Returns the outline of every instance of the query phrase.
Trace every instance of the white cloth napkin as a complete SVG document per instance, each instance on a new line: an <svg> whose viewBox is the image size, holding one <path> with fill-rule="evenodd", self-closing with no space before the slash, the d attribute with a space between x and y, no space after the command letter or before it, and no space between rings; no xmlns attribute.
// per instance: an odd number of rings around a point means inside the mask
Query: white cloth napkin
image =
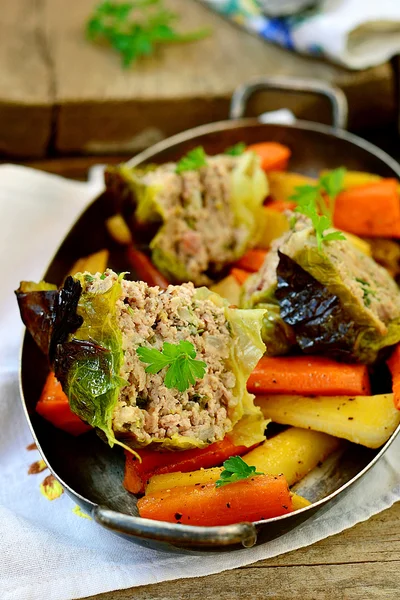
<svg viewBox="0 0 400 600"><path fill-rule="evenodd" d="M250 549L211 554L179 551L164 552L145 548L115 536L90 520L80 518L72 512L75 504L64 494L58 499L50 502L39 493L39 485L45 474L27 475L28 466L39 457L37 451L27 451L26 447L32 440L21 406L18 387L18 353L22 329L13 292L21 279L40 279L50 257L77 216L100 189L99 183L78 183L25 168L0 165L0 247L1 269L0 319L0 600L69 600L117 589L174 579L208 575L237 567L303 547L348 528L389 507L400 498L400 438L395 442L380 463L338 504L289 533L276 540Z"/></svg>
<svg viewBox="0 0 400 600"><path fill-rule="evenodd" d="M315 0L313 7L308 8L309 3L292 0L201 0L220 13L263 38L295 51L316 56L323 56L352 69L363 69L383 63L400 52L400 0ZM294 14L285 17L291 10Z"/></svg>

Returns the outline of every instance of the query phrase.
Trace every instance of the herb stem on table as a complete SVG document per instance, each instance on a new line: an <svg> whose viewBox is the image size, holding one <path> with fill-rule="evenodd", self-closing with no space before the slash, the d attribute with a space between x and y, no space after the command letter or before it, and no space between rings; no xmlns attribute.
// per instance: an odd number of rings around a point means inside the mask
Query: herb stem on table
<svg viewBox="0 0 400 600"><path fill-rule="evenodd" d="M210 35L210 29L204 28L184 33L178 32L175 28L175 22L179 20L179 15L165 8L163 0L132 0L128 2L119 2L112 0L104 0L96 8L86 25L86 36L91 41L100 43L105 42L121 55L123 67L128 67L140 58L154 54L157 48L170 43L184 43L198 41Z"/></svg>

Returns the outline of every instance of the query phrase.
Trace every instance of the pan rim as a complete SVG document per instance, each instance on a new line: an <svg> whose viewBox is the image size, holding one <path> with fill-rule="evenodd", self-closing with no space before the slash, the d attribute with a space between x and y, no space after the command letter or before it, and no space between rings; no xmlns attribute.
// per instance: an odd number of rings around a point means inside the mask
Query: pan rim
<svg viewBox="0 0 400 600"><path fill-rule="evenodd" d="M270 126L283 127L287 129L310 131L325 134L331 137L342 139L351 143L369 152L384 162L400 177L400 164L386 152L375 145L357 135L342 129L335 129L328 125L304 120L296 120L294 124L263 123L257 118L244 118L242 119L236 119L224 120L202 125L189 129L160 141L131 158L125 163L130 167L134 167L147 160L156 154L165 150L177 144L185 142L195 137L212 133L217 133L241 127L251 127Z"/></svg>

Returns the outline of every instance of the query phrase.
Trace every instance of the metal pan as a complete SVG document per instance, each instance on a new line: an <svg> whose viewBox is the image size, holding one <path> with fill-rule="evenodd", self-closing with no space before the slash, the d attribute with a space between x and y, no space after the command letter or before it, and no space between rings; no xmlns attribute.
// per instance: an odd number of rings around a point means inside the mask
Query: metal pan
<svg viewBox="0 0 400 600"><path fill-rule="evenodd" d="M219 527L197 527L144 520L137 516L136 498L122 487L124 460L123 454L103 443L93 432L74 438L56 429L37 415L34 409L47 373L47 362L26 332L21 353L21 394L26 416L39 449L50 469L70 496L101 525L136 542L161 548L179 547L182 551L191 548L211 550L253 545L279 536L292 529L318 511L333 503L375 465L399 432L400 426L383 448L375 451L349 444L346 451L339 456L331 458L327 468L314 471L308 482L307 493L313 505L291 514L255 523L243 523ZM135 166L148 161L159 163L177 159L190 149L201 144L209 154L215 154L240 141L251 143L271 140L280 142L292 148L291 170L314 176L322 169L328 169L343 165L350 169L369 171L385 177L400 177L400 166L384 152L360 138L345 131L347 108L346 101L341 91L314 81L290 80L279 78L258 80L237 90L232 99L231 120L201 126L170 138L141 153L130 161L130 165ZM118 271L129 270L121 250L112 244L105 228L105 219L113 214L113 204L105 192L94 201L79 219L60 246L45 275L46 280L59 284L76 259L105 247L111 248L110 267ZM257 91L275 89L324 95L332 105L333 123L331 127L315 123L299 121L292 125L264 124L255 118L243 119L249 98Z"/></svg>

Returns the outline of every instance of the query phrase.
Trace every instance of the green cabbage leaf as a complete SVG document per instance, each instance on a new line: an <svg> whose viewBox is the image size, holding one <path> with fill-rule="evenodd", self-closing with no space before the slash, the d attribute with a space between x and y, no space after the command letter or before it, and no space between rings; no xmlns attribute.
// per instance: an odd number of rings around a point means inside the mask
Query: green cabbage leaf
<svg viewBox="0 0 400 600"><path fill-rule="evenodd" d="M260 165L260 159L254 152L245 152L236 158L230 176L230 194L228 207L222 201L218 209L218 198L213 199L216 207L204 210L201 186L194 187L190 198L186 199L183 207L180 198L176 206L167 200L164 191L166 178L182 177L167 169L159 170L155 166L131 168L122 165L108 169L106 175L107 188L120 199L128 199L134 209L134 220L140 224L160 223L159 228L150 243L153 263L172 284L193 281L197 286L211 283L225 265L235 261L243 255L248 248L256 244L264 229L265 213L262 205L268 193L268 180ZM226 214L226 226L230 232L235 231L228 244L222 237L219 245L212 243L213 251L208 247L203 232L215 228L215 217L217 213L220 219ZM202 246L203 263L199 266L182 240L186 237L195 237ZM146 175L152 171L151 184Z"/></svg>
<svg viewBox="0 0 400 600"><path fill-rule="evenodd" d="M227 369L232 370L236 378L236 384L233 393L237 399L237 403L228 415L234 426L243 418L252 423L252 431L257 430L260 436L264 436L265 427L267 423L258 407L254 405L254 396L247 391L247 380L265 351L265 346L261 336L264 314L264 310L256 309L249 310L230 308L228 302L206 288L199 288L196 293L197 299L209 299L219 306L224 306L225 313L231 332L230 356L227 362Z"/></svg>
<svg viewBox="0 0 400 600"><path fill-rule="evenodd" d="M113 412L117 403L121 388L128 383L119 376L124 359L121 330L118 326L116 304L122 292L122 273L117 280L91 293L87 274L78 273L73 277L68 277L62 290L51 290L53 304L46 309L52 325L46 334L50 341L44 347L54 347L54 355L51 359L55 374L60 381L67 396L72 411L89 424L112 446L117 444L133 452L129 446L129 439L116 439L112 425ZM264 439L264 433L267 422L264 418L260 409L253 404L254 396L247 391L247 379L266 349L261 337L264 314L264 310L253 309L249 310L230 308L229 302L205 288L196 290L195 299L200 301L208 299L224 309L231 336L231 340L226 368L235 374L236 383L232 393L236 401L227 412L233 428L241 421L243 425L240 438L244 444L252 445ZM150 443L163 449L178 450L208 446L206 442L176 434L168 439L153 438ZM41 328L36 316L32 326ZM36 301L38 291L33 291L30 296ZM64 304L60 310L60 298L64 298ZM44 289L41 294L50 293Z"/></svg>
<svg viewBox="0 0 400 600"><path fill-rule="evenodd" d="M260 158L254 152L245 152L238 159L237 163L232 172L231 177L231 200L235 221L235 227L244 227L248 233L243 240L242 247L237 248L236 258L242 256L248 247L256 245L263 233L265 225L265 212L263 209L263 203L269 192L268 180L264 172L261 168Z"/></svg>
<svg viewBox="0 0 400 600"><path fill-rule="evenodd" d="M271 303L265 304L260 303L260 304L256 306L264 311L263 320L262 331L261 335L266 348L265 355L268 356L278 356L288 354L292 347L296 344L296 340L292 329L281 317L279 305Z"/></svg>
<svg viewBox="0 0 400 600"><path fill-rule="evenodd" d="M58 346L54 367L56 377L61 381L72 411L98 431L103 433L110 446L117 444L132 452L130 448L115 438L112 426L113 412L118 400L120 389L128 383L119 376L123 360L122 335L117 321L116 310L116 303L122 292L121 283L124 273L105 291L89 292L86 280L87 274L77 273L73 278L83 286L76 312L83 322L68 342Z"/></svg>
<svg viewBox="0 0 400 600"><path fill-rule="evenodd" d="M383 331L370 311L361 305L359 299L340 276L325 254L303 247L295 261L281 252L278 268L278 286L276 292L280 307L280 313L283 319L294 331L296 342L304 353L326 355L338 360L349 362L356 361L365 364L372 364L380 358L382 350L400 342L400 317L390 320ZM393 288L394 294L399 293Z"/></svg>

